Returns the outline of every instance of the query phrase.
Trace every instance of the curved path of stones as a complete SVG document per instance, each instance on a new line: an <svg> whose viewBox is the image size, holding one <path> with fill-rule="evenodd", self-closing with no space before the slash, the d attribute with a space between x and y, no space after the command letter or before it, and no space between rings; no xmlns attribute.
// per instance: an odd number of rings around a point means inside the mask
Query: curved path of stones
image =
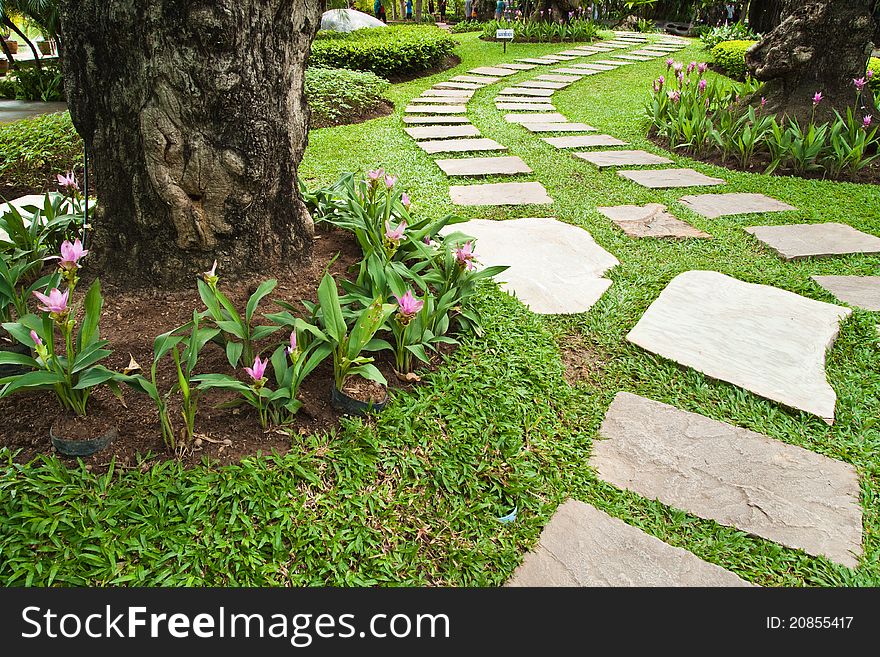
<svg viewBox="0 0 880 657"><path fill-rule="evenodd" d="M862 518L857 471L850 465L760 434L621 391L608 409L589 463L604 481L693 514L855 568L862 551ZM816 301L770 286L747 283L714 271L687 271L672 280L626 338L649 351L792 408L806 411L833 423L836 397L825 376L825 356L850 308ZM669 36L647 46L642 35L619 32L613 41L563 50L558 54L477 68L428 90L406 108L406 130L427 153L475 153L470 157L435 160L449 177L532 173L520 157L487 155L507 148L482 134L465 117L467 101L476 90L523 70L552 66L531 79L500 89L494 101L509 123L517 123L559 149L575 149L572 154L596 167L616 167L620 176L652 189L724 186L727 182L687 168L669 167L671 160L645 151L625 149L626 143L585 124L569 122L552 104L552 93L589 76L673 53L687 42ZM748 586L738 576L645 533L583 502L568 500L556 513L507 585L583 585ZM544 314L585 313L612 284L602 275L619 261L597 244L586 230L548 218L524 218L502 221L476 219L455 228L478 238L483 265L509 264L503 285L534 312ZM840 223L752 226L745 229L787 259L824 255L880 252L880 239ZM712 237L673 216L664 205L602 207L598 209L632 238L708 238ZM453 185L449 192L455 205L524 205L553 203L540 181ZM727 191L682 196L678 202L705 217L790 211L796 208L763 195ZM880 311L880 277L813 277L845 303ZM643 48L580 64L577 59L639 45Z"/></svg>

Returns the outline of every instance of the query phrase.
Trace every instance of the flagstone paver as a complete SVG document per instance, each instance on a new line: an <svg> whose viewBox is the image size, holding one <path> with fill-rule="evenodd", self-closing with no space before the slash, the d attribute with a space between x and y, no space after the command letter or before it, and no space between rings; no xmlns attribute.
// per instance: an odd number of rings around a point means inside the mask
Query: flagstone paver
<svg viewBox="0 0 880 657"><path fill-rule="evenodd" d="M495 98L495 103L504 102L523 102L545 104L552 104L553 100L551 96L532 96L510 95L500 95Z"/></svg>
<svg viewBox="0 0 880 657"><path fill-rule="evenodd" d="M432 89L423 90L421 97L442 97L463 98L468 99L473 96L473 90L453 89Z"/></svg>
<svg viewBox="0 0 880 657"><path fill-rule="evenodd" d="M603 151L574 153L575 156L591 163L600 168L627 166L634 166L668 164L672 163L671 159L640 150L613 150L609 151Z"/></svg>
<svg viewBox="0 0 880 657"><path fill-rule="evenodd" d="M450 195L453 203L457 205L471 206L486 205L512 205L549 204L553 202L540 182L520 182L518 183L500 183L454 186L450 187Z"/></svg>
<svg viewBox="0 0 880 657"><path fill-rule="evenodd" d="M613 70L617 67L612 65L612 66L595 63L584 63L573 67L586 69L600 71L604 72Z"/></svg>
<svg viewBox="0 0 880 657"><path fill-rule="evenodd" d="M629 341L649 351L789 407L817 415L829 424L833 424L836 394L825 378L825 352L833 343L838 333L840 321L852 313L851 309L810 299L770 286L747 283L714 271L688 271L675 277L652 304L627 337Z"/></svg>
<svg viewBox="0 0 880 657"><path fill-rule="evenodd" d="M756 193L729 193L725 194L707 194L683 196L678 201L695 212L709 218L715 218L728 215L789 211L797 209L794 207L765 195Z"/></svg>
<svg viewBox="0 0 880 657"><path fill-rule="evenodd" d="M690 552L670 545L586 503L570 499L561 505L543 530L535 550L527 554L506 585L520 587L552 586L557 587L661 587L753 586L731 572L702 560Z"/></svg>
<svg viewBox="0 0 880 657"><path fill-rule="evenodd" d="M468 71L469 74L490 76L497 77L504 77L516 74L517 71L510 69L488 66L474 68Z"/></svg>
<svg viewBox="0 0 880 657"><path fill-rule="evenodd" d="M458 152L506 150L506 147L492 139L486 138L473 139L447 139L418 142L418 146L428 153L431 154L443 152Z"/></svg>
<svg viewBox="0 0 880 657"><path fill-rule="evenodd" d="M470 90L477 90L485 86L476 83L460 82L449 81L447 82L442 82L434 84L432 88L437 89L447 89Z"/></svg>
<svg viewBox="0 0 880 657"><path fill-rule="evenodd" d="M544 141L560 149L567 148L581 148L601 146L613 146L626 145L626 142L609 135L598 134L596 135L572 135L568 136L543 138Z"/></svg>
<svg viewBox="0 0 880 657"><path fill-rule="evenodd" d="M568 120L565 116L560 113L521 113L519 114L506 114L504 118L507 122L520 124L529 123L550 123L567 122Z"/></svg>
<svg viewBox="0 0 880 657"><path fill-rule="evenodd" d="M816 275L811 278L817 283L843 302L861 309L872 311L880 311L880 276L824 276Z"/></svg>
<svg viewBox="0 0 880 657"><path fill-rule="evenodd" d="M544 56L544 59L551 59L560 62L570 61L578 58L574 56L569 56L557 54L553 54L555 55L550 55Z"/></svg>
<svg viewBox="0 0 880 657"><path fill-rule="evenodd" d="M441 126L413 127L407 128L404 131L411 137L418 140L429 139L439 139L469 137L475 137L480 135L479 131L475 126L468 124L463 125Z"/></svg>
<svg viewBox="0 0 880 657"><path fill-rule="evenodd" d="M784 259L789 260L817 256L826 256L859 253L880 253L880 238L857 230L848 225L839 223L819 223L817 224L804 224L769 226L753 226L744 229L759 240L780 254Z"/></svg>
<svg viewBox="0 0 880 657"><path fill-rule="evenodd" d="M564 50L566 51L561 51L561 55L576 57L581 57L588 56L588 54L578 50Z"/></svg>
<svg viewBox="0 0 880 657"><path fill-rule="evenodd" d="M603 481L662 503L817 556L823 556L851 568L856 567L861 554L862 520L857 472L853 466L767 436L625 392L619 392L610 406L600 429L601 440L594 442L589 463Z"/></svg>
<svg viewBox="0 0 880 657"><path fill-rule="evenodd" d="M554 90L548 89L541 89L521 87L507 87L499 91L499 95L517 95L541 97L549 97L553 95Z"/></svg>
<svg viewBox="0 0 880 657"><path fill-rule="evenodd" d="M636 55L628 54L618 54L614 56L617 58L629 60L633 61L644 62L649 61L653 59L652 57Z"/></svg>
<svg viewBox="0 0 880 657"><path fill-rule="evenodd" d="M519 83L515 86L520 87L544 88L551 89L560 89L565 88L570 85L570 82L550 81L538 79L533 80L528 80Z"/></svg>
<svg viewBox="0 0 880 657"><path fill-rule="evenodd" d="M471 121L465 116L433 115L435 116L405 116L401 118L405 124L465 124Z"/></svg>
<svg viewBox="0 0 880 657"><path fill-rule="evenodd" d="M452 81L476 83L484 86L499 81L500 78L496 77L477 76L469 75L459 75L451 78Z"/></svg>
<svg viewBox="0 0 880 657"><path fill-rule="evenodd" d="M672 169L629 170L618 171L618 175L629 179L645 187L654 189L661 188L668 188L721 185L726 183L723 179L710 177L689 168L676 168Z"/></svg>
<svg viewBox="0 0 880 657"><path fill-rule="evenodd" d="M541 65L546 65L554 63L542 58L521 58L516 60L519 62Z"/></svg>
<svg viewBox="0 0 880 657"><path fill-rule="evenodd" d="M501 68L505 68L517 71L528 70L536 69L536 65L528 63L517 63L502 63L497 66Z"/></svg>
<svg viewBox="0 0 880 657"><path fill-rule="evenodd" d="M618 260L595 242L589 232L579 227L550 218L525 218L502 221L476 220L448 227L447 232L460 231L477 239L476 250L481 266L510 265L509 269L498 276L502 289L512 293L536 314L568 314L585 312L593 306L610 286L612 281L603 277L604 273L618 264ZM498 186L484 185L488 195L503 197L508 193Z"/></svg>
<svg viewBox="0 0 880 657"><path fill-rule="evenodd" d="M463 105L433 105L417 104L407 106L404 113L439 114L464 114L467 108Z"/></svg>
<svg viewBox="0 0 880 657"><path fill-rule="evenodd" d="M565 83L566 85L580 80L582 76L576 75L543 74L536 77L536 80L546 83ZM525 86L521 84L517 86Z"/></svg>
<svg viewBox="0 0 880 657"><path fill-rule="evenodd" d="M596 60L595 63L597 64L610 66L615 68L619 67L623 65L629 65L633 63L633 62L621 60Z"/></svg>
<svg viewBox="0 0 880 657"><path fill-rule="evenodd" d="M708 234L675 217L667 211L665 206L661 204L648 204L644 206L627 205L608 207L597 207L598 211L607 217L630 237L639 238L651 237L656 238L712 238Z"/></svg>
<svg viewBox="0 0 880 657"><path fill-rule="evenodd" d="M503 110L514 110L537 111L553 111L557 108L551 104L533 103L523 103L519 102L511 103L504 103L496 102L496 109Z"/></svg>
<svg viewBox="0 0 880 657"><path fill-rule="evenodd" d="M532 171L521 158L514 156L505 156L501 157L469 158L438 159L434 162L449 176L473 176L496 175L510 175L528 173Z"/></svg>
<svg viewBox="0 0 880 657"><path fill-rule="evenodd" d="M586 124L573 122L569 123L551 123L553 122L533 123L522 124L531 132L582 132L595 131L595 128Z"/></svg>
<svg viewBox="0 0 880 657"><path fill-rule="evenodd" d="M468 96L464 98L460 97L432 96L418 96L410 99L409 103L412 105L419 105L423 104L430 105L460 105L465 103L469 100Z"/></svg>
<svg viewBox="0 0 880 657"><path fill-rule="evenodd" d="M572 66L568 67L553 69L552 74L562 74L580 76L594 75L600 73L600 71L586 68L579 68Z"/></svg>

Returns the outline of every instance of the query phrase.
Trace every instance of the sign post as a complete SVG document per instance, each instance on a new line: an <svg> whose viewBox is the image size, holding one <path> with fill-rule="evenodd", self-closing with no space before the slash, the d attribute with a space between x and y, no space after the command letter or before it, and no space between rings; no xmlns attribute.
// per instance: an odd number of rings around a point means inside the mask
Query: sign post
<svg viewBox="0 0 880 657"><path fill-rule="evenodd" d="M498 29L496 32L496 40L501 40L503 44L503 52L506 53L506 45L508 41L512 41L514 38L514 29Z"/></svg>

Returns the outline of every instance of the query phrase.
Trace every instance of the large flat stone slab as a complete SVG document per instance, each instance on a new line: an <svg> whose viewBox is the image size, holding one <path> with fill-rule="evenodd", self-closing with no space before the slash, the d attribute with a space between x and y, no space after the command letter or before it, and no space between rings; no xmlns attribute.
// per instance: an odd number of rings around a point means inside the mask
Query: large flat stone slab
<svg viewBox="0 0 880 657"><path fill-rule="evenodd" d="M693 211L708 218L715 218L728 215L789 211L796 210L794 207L765 195L756 193L728 193L724 194L707 194L683 196L678 201Z"/></svg>
<svg viewBox="0 0 880 657"><path fill-rule="evenodd" d="M600 72L592 69L579 68L571 67L558 68L553 70L552 74L562 74L576 76L580 77L597 74Z"/></svg>
<svg viewBox="0 0 880 657"><path fill-rule="evenodd" d="M431 88L422 92L422 97L447 97L467 99L471 98L473 95L473 91L465 89ZM457 83L461 85L465 83Z"/></svg>
<svg viewBox="0 0 880 657"><path fill-rule="evenodd" d="M469 74L499 77L504 77L516 74L518 71L506 68L486 66L487 67L479 67L468 71Z"/></svg>
<svg viewBox="0 0 880 657"><path fill-rule="evenodd" d="M500 95L495 97L495 102L498 103L521 102L526 102L534 104L543 104L550 105L554 101L549 97L544 97L517 95Z"/></svg>
<svg viewBox="0 0 880 657"><path fill-rule="evenodd" d="M630 237L639 238L712 238L708 234L675 217L667 211L665 206L661 204L649 204L644 206L632 205L627 205L608 207L597 207L598 211L607 217Z"/></svg>
<svg viewBox="0 0 880 657"><path fill-rule="evenodd" d="M521 158L514 156L507 156L503 157L469 158L439 159L434 162L449 176L473 176L496 175L510 175L528 173L532 171Z"/></svg>
<svg viewBox="0 0 880 657"><path fill-rule="evenodd" d="M839 223L820 223L771 226L755 226L744 229L777 252L786 260L791 260L809 257L838 255L858 253L880 253L880 238L857 230L848 225Z"/></svg>
<svg viewBox="0 0 880 657"><path fill-rule="evenodd" d="M466 124L471 121L465 116L433 115L428 115L426 116L405 116L401 118L405 124Z"/></svg>
<svg viewBox="0 0 880 657"><path fill-rule="evenodd" d="M545 204L550 204L554 201L548 195L543 185L538 182L521 182L517 183L502 183L455 186L450 187L450 196L454 204L468 206L481 206Z"/></svg>
<svg viewBox="0 0 880 657"><path fill-rule="evenodd" d="M613 70L617 67L614 65L606 65L595 63L585 63L583 64L578 64L576 68L581 68L599 71L604 72Z"/></svg>
<svg viewBox="0 0 880 657"><path fill-rule="evenodd" d="M563 122L555 123L537 123L531 122L523 125L531 132L583 132L596 131L593 127L583 123L570 122L562 123Z"/></svg>
<svg viewBox="0 0 880 657"><path fill-rule="evenodd" d="M550 89L543 89L520 87L506 87L499 92L499 96L510 95L528 96L545 97L553 96L554 90Z"/></svg>
<svg viewBox="0 0 880 657"><path fill-rule="evenodd" d="M522 87L540 88L551 89L561 89L569 86L570 82L547 81L539 79L535 79L522 82L515 86Z"/></svg>
<svg viewBox="0 0 880 657"><path fill-rule="evenodd" d="M520 58L516 61L520 62L539 65L546 65L554 63L542 58Z"/></svg>
<svg viewBox="0 0 880 657"><path fill-rule="evenodd" d="M522 102L508 103L496 102L496 109L503 110L516 110L553 112L556 108L550 104L530 103L520 103Z"/></svg>
<svg viewBox="0 0 880 657"><path fill-rule="evenodd" d="M498 67L503 68L510 69L516 71L531 70L537 67L536 65L529 63L503 63L498 65Z"/></svg>
<svg viewBox="0 0 880 657"><path fill-rule="evenodd" d="M571 49L569 50L562 51L558 54L562 55L576 57L583 57L593 53L584 53L583 51L576 49Z"/></svg>
<svg viewBox="0 0 880 657"><path fill-rule="evenodd" d="M557 62L562 62L571 61L577 58L574 56L570 56L558 54L549 55L543 56L543 59L550 60Z"/></svg>
<svg viewBox="0 0 880 657"><path fill-rule="evenodd" d="M583 135L543 138L544 141L560 149L569 148L581 148L601 146L615 146L626 145L626 142L611 136L599 134L600 135Z"/></svg>
<svg viewBox="0 0 880 657"><path fill-rule="evenodd" d="M418 104L406 106L405 113L410 114L462 114L466 113L466 107L463 105L435 105Z"/></svg>
<svg viewBox="0 0 880 657"><path fill-rule="evenodd" d="M587 161L600 168L627 166L656 165L673 163L671 159L640 150L608 150L602 151L574 153L574 156Z"/></svg>
<svg viewBox="0 0 880 657"><path fill-rule="evenodd" d="M632 64L634 62L628 61L616 60L612 60L596 60L594 64L606 65L615 68L624 65Z"/></svg>
<svg viewBox="0 0 880 657"><path fill-rule="evenodd" d="M812 276L813 280L843 302L861 309L872 311L880 311L880 276L817 276Z"/></svg>
<svg viewBox="0 0 880 657"><path fill-rule="evenodd" d="M405 128L405 132L411 137L418 140L429 139L439 139L469 137L479 136L481 132L474 126L467 123L462 125L417 127Z"/></svg>
<svg viewBox="0 0 880 657"><path fill-rule="evenodd" d="M431 88L438 89L469 90L477 90L483 87L484 85L471 82L464 82L448 81L434 84Z"/></svg>
<svg viewBox="0 0 880 657"><path fill-rule="evenodd" d="M466 104L469 98L425 95L411 98L409 104L413 105L426 104L431 105L435 104L444 105L457 105ZM430 91L437 91L435 90L427 90Z"/></svg>
<svg viewBox="0 0 880 657"><path fill-rule="evenodd" d="M731 572L702 560L686 550L672 546L589 505L575 500L567 500L557 511L543 530L537 547L525 557L506 585L521 587L732 587L753 586Z"/></svg>
<svg viewBox="0 0 880 657"><path fill-rule="evenodd" d="M817 415L829 424L833 424L836 396L825 375L825 354L838 335L840 321L852 314L850 309L809 299L774 287L749 283L712 271L688 271L674 278L649 308L627 337L629 341L649 351L789 407Z"/></svg>
<svg viewBox="0 0 880 657"><path fill-rule="evenodd" d="M475 83L484 86L496 82L501 78L495 77L480 76L468 75L459 75L450 79L453 81Z"/></svg>
<svg viewBox="0 0 880 657"><path fill-rule="evenodd" d="M581 79L580 75L543 74L536 77L536 81L546 84L553 84L558 83L566 86ZM517 86L524 86L522 83Z"/></svg>
<svg viewBox="0 0 880 657"><path fill-rule="evenodd" d="M418 146L428 153L433 154L443 152L472 152L485 151L506 150L506 147L492 139L484 138L476 139L448 139L425 141L418 142Z"/></svg>
<svg viewBox="0 0 880 657"><path fill-rule="evenodd" d="M693 514L817 556L823 556L854 569L861 554L862 514L859 502L859 479L853 466L767 436L625 392L617 393L600 429L602 440L594 442L589 464L597 470L600 480Z"/></svg>
<svg viewBox="0 0 880 657"><path fill-rule="evenodd" d="M618 260L595 242L589 232L579 227L549 218L524 218L504 221L475 220L449 227L446 233L459 231L477 239L476 249L481 266L510 265L509 269L498 277L502 289L512 293L536 314L574 314L588 311L611 285L611 281L603 277L605 272L618 264ZM502 189L494 193L499 196L506 194Z"/></svg>
<svg viewBox="0 0 880 657"><path fill-rule="evenodd" d="M674 188L698 186L709 186L726 184L723 179L710 177L689 168L674 168L670 169L632 170L618 171L618 175L629 179L645 187L652 188Z"/></svg>
<svg viewBox="0 0 880 657"><path fill-rule="evenodd" d="M650 61L652 57L627 54L619 54L615 55L615 58L625 59L628 60L641 62Z"/></svg>
<svg viewBox="0 0 880 657"><path fill-rule="evenodd" d="M561 123L568 122L568 119L560 113L554 112L547 112L543 113L530 113L506 114L504 118L507 122L520 124L531 123Z"/></svg>

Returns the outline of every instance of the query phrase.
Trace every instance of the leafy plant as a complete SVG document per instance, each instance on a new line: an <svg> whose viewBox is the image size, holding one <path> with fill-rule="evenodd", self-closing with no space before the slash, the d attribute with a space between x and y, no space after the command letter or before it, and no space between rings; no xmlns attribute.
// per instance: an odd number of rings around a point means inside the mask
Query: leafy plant
<svg viewBox="0 0 880 657"><path fill-rule="evenodd" d="M310 128L317 128L340 125L350 123L382 105L386 100L389 83L371 72L311 66L305 72L305 92L311 111Z"/></svg>
<svg viewBox="0 0 880 657"><path fill-rule="evenodd" d="M515 20L489 21L482 24L482 31L481 38L487 40L494 40L498 29L513 29L515 42L586 42L594 40L599 36L600 28L598 24L592 21L581 18L573 18L567 22L543 21L527 21Z"/></svg>
<svg viewBox="0 0 880 657"><path fill-rule="evenodd" d="M705 31L700 35L700 39L703 45L706 50L711 50L719 44L723 42L742 41L749 41L754 42L760 38L748 25L742 22L737 22L721 26L714 27L709 30Z"/></svg>
<svg viewBox="0 0 880 657"><path fill-rule="evenodd" d="M29 205L19 208L11 204L0 219L0 257L11 263L23 261L27 262L27 272L39 269L45 259L47 253L58 250L61 244L81 229L84 222L84 211L81 198L77 195L68 196L53 192L44 196L43 206Z"/></svg>
<svg viewBox="0 0 880 657"><path fill-rule="evenodd" d="M59 66L53 65L41 68L33 67L19 67L16 71L13 80L13 91L17 100L30 101L57 102L65 101L64 82L63 74Z"/></svg>
<svg viewBox="0 0 880 657"><path fill-rule="evenodd" d="M746 40L723 41L711 49L714 64L723 71L730 77L737 80L744 80L747 76L747 70L745 60L746 51L756 43L756 41Z"/></svg>

